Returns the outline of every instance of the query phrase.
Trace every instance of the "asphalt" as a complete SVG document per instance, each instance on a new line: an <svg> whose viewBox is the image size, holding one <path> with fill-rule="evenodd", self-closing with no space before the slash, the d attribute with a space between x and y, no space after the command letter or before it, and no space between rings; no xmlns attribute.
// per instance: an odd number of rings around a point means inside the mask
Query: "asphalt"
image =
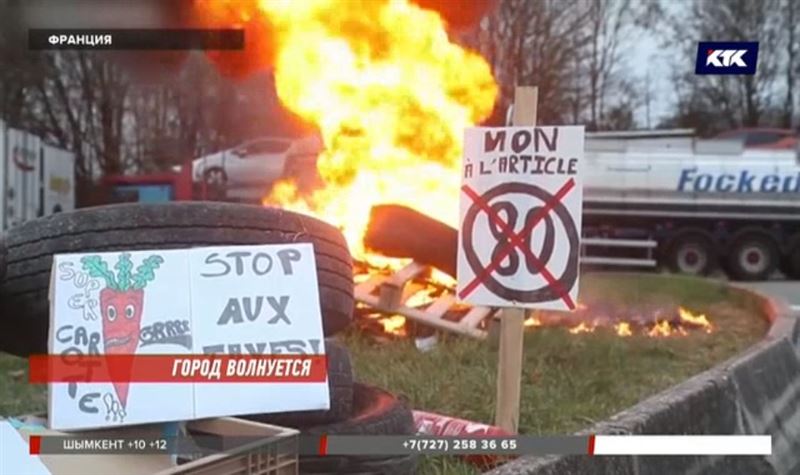
<svg viewBox="0 0 800 475"><path fill-rule="evenodd" d="M794 312L800 314L800 281L771 280L773 281L748 283L747 285L757 291L788 303Z"/></svg>

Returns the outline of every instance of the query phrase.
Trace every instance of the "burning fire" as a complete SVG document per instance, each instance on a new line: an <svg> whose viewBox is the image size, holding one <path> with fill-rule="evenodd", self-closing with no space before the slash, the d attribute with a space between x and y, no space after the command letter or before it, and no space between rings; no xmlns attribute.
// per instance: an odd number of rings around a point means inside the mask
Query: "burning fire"
<svg viewBox="0 0 800 475"><path fill-rule="evenodd" d="M548 327L564 327L569 334L576 335L604 330L613 332L617 337L626 338L636 335L652 338L681 337L688 336L692 331L714 332L714 327L706 315L694 313L682 307L670 311L661 307L647 316L641 315L634 317L611 318L605 315L569 324L570 320L575 321L575 313L570 316L560 312L534 311L525 319L524 326L530 329ZM407 319L401 315L390 315L374 311L366 306L366 318L376 321L384 333L403 337L409 334L406 327ZM438 289L428 286L416 292L406 301L406 305L417 308L423 308L433 302ZM578 305L586 315L592 315L590 307L584 304Z"/></svg>
<svg viewBox="0 0 800 475"><path fill-rule="evenodd" d="M418 7L407 0L372 0L344 6L340 0L314 0L292 1L267 0L238 3L223 0L208 3L208 15L238 15L239 22L260 18L269 23L275 37L275 75L278 95L285 106L317 126L327 149L318 159L318 171L325 185L304 197L292 181L280 181L263 203L322 217L343 230L355 258L372 262L362 243L372 205L390 203L408 206L450 225L457 225L457 209L463 129L484 120L492 111L499 90L484 58L450 41L445 24L438 13Z"/></svg>
<svg viewBox="0 0 800 475"><path fill-rule="evenodd" d="M618 336L623 337L627 337L633 334L631 330L629 322L621 322L614 326L616 332Z"/></svg>
<svg viewBox="0 0 800 475"><path fill-rule="evenodd" d="M400 315L393 315L388 317L383 318L382 317L380 321L386 333L395 334L400 336L405 335L405 330L406 318Z"/></svg>
<svg viewBox="0 0 800 475"><path fill-rule="evenodd" d="M524 325L526 327L538 327L542 326L542 322L539 318L535 316L531 316L525 320Z"/></svg>
<svg viewBox="0 0 800 475"><path fill-rule="evenodd" d="M303 192L289 179L276 184L262 202L322 218L342 228L354 257L371 266L397 268L408 261L385 258L370 253L362 244L372 207L379 204L402 204L455 227L458 221L458 200L463 130L485 119L493 110L499 89L484 58L452 42L440 15L403 0L368 0L345 5L339 0L215 0L198 3L207 18L236 25L261 21L275 43L263 48L272 55L278 96L284 105L319 129L326 148L316 164L324 186L311 192ZM568 329L571 334L590 333L603 326L610 326L622 338L638 333L655 337L686 335L688 327L714 331L707 317L679 308L677 320L658 319L651 325L615 320L582 322ZM405 334L406 319L401 315L380 316L380 322L386 333ZM431 293L420 292L407 305L425 305L432 300ZM431 280L453 288L453 279L436 270ZM526 328L547 326L538 313L525 321ZM588 311L586 305L579 305L578 312Z"/></svg>
<svg viewBox="0 0 800 475"><path fill-rule="evenodd" d="M589 333L594 332L596 326L594 323L590 324L584 323L586 322L582 322L574 327L568 330L570 334Z"/></svg>
<svg viewBox="0 0 800 475"><path fill-rule="evenodd" d="M708 333L713 333L713 327L706 316L701 314L697 315L682 307L677 308L678 321L656 318L655 322L649 325L645 324L636 325L642 328L641 334L654 338L688 335L688 328L701 329ZM606 326L613 326L614 333L621 337L633 336L636 330L634 327L635 323L627 321L619 321L613 324L605 324L595 318L591 323L581 322L568 329L570 334L591 333L598 328ZM543 325L540 321L538 327ZM584 304L583 309L588 309ZM660 311L655 314L660 316Z"/></svg>
<svg viewBox="0 0 800 475"><path fill-rule="evenodd" d="M710 333L713 331L713 327L705 315L696 315L680 306L678 310L681 321L695 326L701 327L705 329L706 333Z"/></svg>

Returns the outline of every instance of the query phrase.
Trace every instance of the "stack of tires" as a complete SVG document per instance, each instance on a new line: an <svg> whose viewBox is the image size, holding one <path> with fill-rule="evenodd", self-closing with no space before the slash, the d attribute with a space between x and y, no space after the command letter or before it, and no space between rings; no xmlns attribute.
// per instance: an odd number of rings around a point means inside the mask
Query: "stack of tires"
<svg viewBox="0 0 800 475"><path fill-rule="evenodd" d="M155 204L127 204L83 209L31 221L9 230L0 242L0 274L4 273L0 287L0 351L20 356L47 352L50 273L54 254L146 249L171 249L201 246L300 243L312 243L314 247L328 363L330 394L330 410L248 416L249 419L299 429L302 433L336 435L409 435L415 433L411 410L393 395L380 389L355 382L349 352L333 337L350 325L354 304L353 293L352 262L345 239L340 231L328 224L310 217L275 208L224 203L191 202ZM301 457L301 473L362 473L403 474L415 472L415 457L326 457Z"/></svg>

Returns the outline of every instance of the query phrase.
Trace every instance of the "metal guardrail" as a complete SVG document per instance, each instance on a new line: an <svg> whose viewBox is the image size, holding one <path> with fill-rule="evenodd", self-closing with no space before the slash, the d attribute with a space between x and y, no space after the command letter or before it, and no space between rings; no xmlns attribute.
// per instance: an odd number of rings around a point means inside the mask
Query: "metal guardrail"
<svg viewBox="0 0 800 475"><path fill-rule="evenodd" d="M595 245L613 247L623 247L646 248L657 248L657 242L653 240L614 239L606 238L583 238L581 241L582 245L588 245L593 246Z"/></svg>
<svg viewBox="0 0 800 475"><path fill-rule="evenodd" d="M581 241L581 251L580 262L583 264L588 264L631 267L657 267L657 262L653 256L653 250L657 247L658 243L654 240L648 239L637 240L633 239L589 238L583 238ZM611 257L589 256L587 249L588 246L595 246L640 249L646 250L646 255L640 258L630 257Z"/></svg>

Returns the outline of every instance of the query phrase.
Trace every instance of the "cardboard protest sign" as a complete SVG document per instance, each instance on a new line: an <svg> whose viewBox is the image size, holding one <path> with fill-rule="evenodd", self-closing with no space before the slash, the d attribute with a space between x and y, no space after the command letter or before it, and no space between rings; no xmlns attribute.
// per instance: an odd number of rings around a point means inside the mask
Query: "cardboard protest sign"
<svg viewBox="0 0 800 475"><path fill-rule="evenodd" d="M571 310L577 305L582 203L581 165L583 157L583 126L535 127L470 128L466 130L460 208L460 220L457 277L459 300L476 305Z"/></svg>
<svg viewBox="0 0 800 475"><path fill-rule="evenodd" d="M313 246L304 243L298 244L57 255L53 263L50 298L51 308L49 354L75 359L75 382L49 382L49 426L54 429L79 429L257 413L329 408L328 385L323 382L284 383L144 382L96 382L89 376L93 368L80 364L79 355L192 355L214 353L273 354L325 354Z"/></svg>
<svg viewBox="0 0 800 475"><path fill-rule="evenodd" d="M193 318L198 351L207 354L320 354L324 352L323 331L313 249L310 244L268 246L241 246L225 248L203 248L192 250L190 257ZM195 388L195 405L197 412L210 417L237 414L323 409L329 409L328 384L258 383L228 383L224 384L198 384ZM235 405L237 413L230 412ZM235 394L235 402L229 399Z"/></svg>
<svg viewBox="0 0 800 475"><path fill-rule="evenodd" d="M138 354L156 353L191 354L193 349L191 334L191 311L189 293L180 291L180 283L190 281L187 255L179 251L140 251L127 253L102 253L82 255L59 255L54 258L51 293L51 315L49 353L57 355ZM87 428L120 423L133 424L159 420L179 420L193 417L193 389L191 385L179 383L132 385L126 382L52 383L49 388L49 421L52 428ZM76 364L76 380L93 370Z"/></svg>

